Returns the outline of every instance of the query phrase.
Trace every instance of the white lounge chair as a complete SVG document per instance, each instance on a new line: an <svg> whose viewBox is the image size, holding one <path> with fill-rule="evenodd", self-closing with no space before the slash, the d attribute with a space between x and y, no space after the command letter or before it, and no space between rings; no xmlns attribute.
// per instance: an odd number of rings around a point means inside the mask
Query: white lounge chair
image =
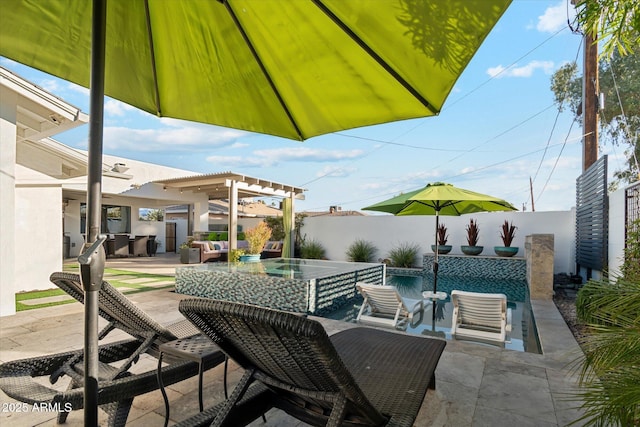
<svg viewBox="0 0 640 427"><path fill-rule="evenodd" d="M424 306L423 300L416 300L402 297L394 286L387 286L375 285L359 282L355 285L364 298L363 303L357 317L357 322L359 323L397 328L406 328L408 320L412 326L422 321ZM419 313L417 320L413 321Z"/></svg>
<svg viewBox="0 0 640 427"><path fill-rule="evenodd" d="M489 293L479 293L454 290L451 293L451 299L454 307L451 332L452 336L458 339L466 339L501 345L505 343L507 331L511 331L511 309L507 307L507 298L505 294Z"/></svg>

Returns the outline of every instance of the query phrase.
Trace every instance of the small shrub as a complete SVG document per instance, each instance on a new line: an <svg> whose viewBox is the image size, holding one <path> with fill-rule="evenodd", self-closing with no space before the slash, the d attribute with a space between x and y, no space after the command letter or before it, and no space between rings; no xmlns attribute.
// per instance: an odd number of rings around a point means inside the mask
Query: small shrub
<svg viewBox="0 0 640 427"><path fill-rule="evenodd" d="M247 230L244 234L246 239L248 243L248 254L260 254L264 246L271 236L271 230L266 222L262 221L252 228Z"/></svg>
<svg viewBox="0 0 640 427"><path fill-rule="evenodd" d="M397 267L411 268L417 264L416 260L420 249L420 245L413 243L402 243L398 246L393 248L389 251L388 257L391 261L391 265Z"/></svg>
<svg viewBox="0 0 640 427"><path fill-rule="evenodd" d="M219 233L215 232L210 232L208 236L208 240L211 241L215 241L219 240Z"/></svg>
<svg viewBox="0 0 640 427"><path fill-rule="evenodd" d="M375 260L375 256L377 252L377 248L371 243L364 240L358 239L351 244L348 248L346 254L349 261L354 262L371 262Z"/></svg>
<svg viewBox="0 0 640 427"><path fill-rule="evenodd" d="M272 231L272 235L271 240L284 240L285 234L283 223L283 217L266 217L265 221Z"/></svg>
<svg viewBox="0 0 640 427"><path fill-rule="evenodd" d="M306 259L325 259L325 249L318 241L314 240L309 241L305 241L301 246L300 251L301 258Z"/></svg>
<svg viewBox="0 0 640 427"><path fill-rule="evenodd" d="M228 253L228 261L231 262L235 262L233 263L239 262L240 258L240 256L245 255L245 251L242 249L231 249Z"/></svg>

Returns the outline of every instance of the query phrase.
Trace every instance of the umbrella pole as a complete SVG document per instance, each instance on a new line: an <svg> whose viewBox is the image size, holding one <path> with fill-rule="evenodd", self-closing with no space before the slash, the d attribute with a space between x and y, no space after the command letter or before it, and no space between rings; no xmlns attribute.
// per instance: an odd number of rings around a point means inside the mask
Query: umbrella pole
<svg viewBox="0 0 640 427"><path fill-rule="evenodd" d="M434 296L437 291L437 278L439 265L438 256L439 249L438 244L438 238L439 216L439 210L436 210L436 227L435 238L436 242L435 247L436 248L435 253L435 260L433 266L434 280L433 284L433 288Z"/></svg>
<svg viewBox="0 0 640 427"><path fill-rule="evenodd" d="M436 298L433 298L432 301L432 331L435 331L436 313Z"/></svg>
<svg viewBox="0 0 640 427"><path fill-rule="evenodd" d="M105 255L102 243L103 239L99 239L101 220L101 190L102 168L103 130L105 58L106 12L106 0L93 0L90 94L90 112L88 158L87 215L87 238L84 252L79 258L82 283L85 295L84 330L84 426L98 426L98 382L99 374L98 333L98 298L104 272Z"/></svg>

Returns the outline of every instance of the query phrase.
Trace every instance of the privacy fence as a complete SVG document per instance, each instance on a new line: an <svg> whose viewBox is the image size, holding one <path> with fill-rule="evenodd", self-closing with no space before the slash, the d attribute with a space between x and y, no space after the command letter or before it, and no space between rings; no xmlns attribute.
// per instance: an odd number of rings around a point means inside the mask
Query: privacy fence
<svg viewBox="0 0 640 427"><path fill-rule="evenodd" d="M590 277L590 270L606 270L608 263L608 223L609 211L607 188L607 158L605 154L577 179L576 186L576 263L579 268L587 268L587 277Z"/></svg>

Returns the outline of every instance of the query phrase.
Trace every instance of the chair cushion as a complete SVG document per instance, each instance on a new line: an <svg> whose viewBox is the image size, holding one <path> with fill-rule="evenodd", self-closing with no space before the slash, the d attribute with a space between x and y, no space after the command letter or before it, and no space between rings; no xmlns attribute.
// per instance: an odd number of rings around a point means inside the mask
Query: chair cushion
<svg viewBox="0 0 640 427"><path fill-rule="evenodd" d="M217 251L221 249L221 247L218 243L214 243L213 245L213 249Z"/></svg>

